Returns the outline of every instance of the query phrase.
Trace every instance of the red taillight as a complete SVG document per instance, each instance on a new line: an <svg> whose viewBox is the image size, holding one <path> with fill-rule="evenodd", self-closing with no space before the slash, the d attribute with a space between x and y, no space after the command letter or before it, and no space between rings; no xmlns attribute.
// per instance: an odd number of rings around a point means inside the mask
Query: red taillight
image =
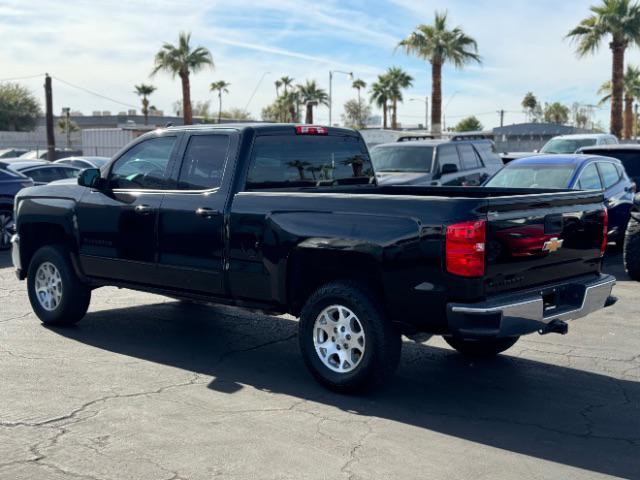
<svg viewBox="0 0 640 480"><path fill-rule="evenodd" d="M600 249L601 256L604 256L606 249L606 248L608 241L608 212L606 208L602 210L603 224L602 241Z"/></svg>
<svg viewBox="0 0 640 480"><path fill-rule="evenodd" d="M327 135L328 131L326 127L317 126L301 125L295 127L296 133L298 135Z"/></svg>
<svg viewBox="0 0 640 480"><path fill-rule="evenodd" d="M485 253L486 223L483 219L476 221L469 221L448 226L446 232L446 268L449 273L466 277L479 277L484 275L485 267Z"/></svg>

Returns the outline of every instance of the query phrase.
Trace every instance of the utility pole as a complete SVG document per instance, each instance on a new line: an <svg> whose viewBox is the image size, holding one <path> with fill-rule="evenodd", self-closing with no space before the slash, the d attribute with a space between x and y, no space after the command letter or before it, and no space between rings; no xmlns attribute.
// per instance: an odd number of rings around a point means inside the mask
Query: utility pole
<svg viewBox="0 0 640 480"><path fill-rule="evenodd" d="M503 127L504 125L504 117L505 111L502 109L498 111L498 112L500 116L500 127Z"/></svg>
<svg viewBox="0 0 640 480"><path fill-rule="evenodd" d="M46 119L47 147L47 160L51 162L55 161L55 141L53 121L52 102L52 87L51 78L46 72L45 77L45 83L44 87L45 91Z"/></svg>
<svg viewBox="0 0 640 480"><path fill-rule="evenodd" d="M63 113L65 116L65 120L66 142L66 148L70 148L70 142L71 144L70 137L70 107L66 107L62 109Z"/></svg>

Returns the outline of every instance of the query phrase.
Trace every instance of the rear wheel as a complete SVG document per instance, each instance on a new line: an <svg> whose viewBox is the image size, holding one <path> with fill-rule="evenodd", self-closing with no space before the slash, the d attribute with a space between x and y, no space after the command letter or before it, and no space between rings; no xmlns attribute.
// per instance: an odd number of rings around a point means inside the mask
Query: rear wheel
<svg viewBox="0 0 640 480"><path fill-rule="evenodd" d="M477 340L465 339L454 337L444 337L444 339L450 346L463 355L471 357L482 357L486 358L495 356L507 350L518 341L519 337L498 338Z"/></svg>
<svg viewBox="0 0 640 480"><path fill-rule="evenodd" d="M632 217L629 222L626 231L624 242L624 265L628 274L633 280L640 281L640 222L636 219Z"/></svg>
<svg viewBox="0 0 640 480"><path fill-rule="evenodd" d="M14 217L12 212L7 210L0 210L0 251L9 249L11 245L11 237L13 233L14 221Z"/></svg>
<svg viewBox="0 0 640 480"><path fill-rule="evenodd" d="M307 301L301 313L299 328L299 341L303 357L308 368L317 380L330 389L343 392L351 392L365 390L388 379L395 371L399 362L401 347L401 337L384 313L383 309L375 299L374 295L363 285L355 282L344 281L329 283L318 289Z"/></svg>
<svg viewBox="0 0 640 480"><path fill-rule="evenodd" d="M91 296L91 289L79 280L72 266L68 252L62 247L58 245L41 247L34 255L29 265L27 280L28 295L33 310L43 323L49 325L69 325L74 324L83 318L88 308Z"/></svg>

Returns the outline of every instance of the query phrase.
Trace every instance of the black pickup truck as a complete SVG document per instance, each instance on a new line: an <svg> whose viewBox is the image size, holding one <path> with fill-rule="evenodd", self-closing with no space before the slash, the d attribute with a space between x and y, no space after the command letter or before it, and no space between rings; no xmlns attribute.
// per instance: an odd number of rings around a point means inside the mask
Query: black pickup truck
<svg viewBox="0 0 640 480"><path fill-rule="evenodd" d="M358 133L347 129L308 126L251 124L169 128L145 134L122 150L103 169L85 169L76 182L68 180L22 190L15 201L16 225L12 255L18 278L26 278L31 307L46 325L71 325L85 316L93 288L111 285L159 293L175 298L236 305L299 317L299 343L306 365L317 379L330 388L346 391L364 388L390 377L399 361L402 334L411 336L425 333L443 335L449 344L466 355L495 355L511 347L523 333L566 332L565 320L578 318L613 302L614 277L600 273L606 240L606 213L601 192L463 187L377 186L366 146Z"/></svg>

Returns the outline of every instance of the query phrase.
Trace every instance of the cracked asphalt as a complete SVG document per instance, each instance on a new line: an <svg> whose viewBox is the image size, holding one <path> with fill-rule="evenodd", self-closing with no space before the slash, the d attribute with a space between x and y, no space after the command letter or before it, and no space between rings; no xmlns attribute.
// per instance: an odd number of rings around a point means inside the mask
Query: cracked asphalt
<svg viewBox="0 0 640 480"><path fill-rule="evenodd" d="M620 279L614 291L620 300L615 306L572 323L568 335L527 336L498 359L473 363L456 354L438 337L421 344L405 341L399 373L386 388L360 397L339 396L320 388L307 373L297 350L296 321L288 316L272 317L231 308L192 306L154 295L111 288L95 290L88 316L74 328L44 328L31 312L23 283L15 280L7 252L0 253L0 479L149 479L153 480L204 479L573 479L618 478L640 479L640 285L625 278L619 255L607 258L607 270Z"/></svg>

